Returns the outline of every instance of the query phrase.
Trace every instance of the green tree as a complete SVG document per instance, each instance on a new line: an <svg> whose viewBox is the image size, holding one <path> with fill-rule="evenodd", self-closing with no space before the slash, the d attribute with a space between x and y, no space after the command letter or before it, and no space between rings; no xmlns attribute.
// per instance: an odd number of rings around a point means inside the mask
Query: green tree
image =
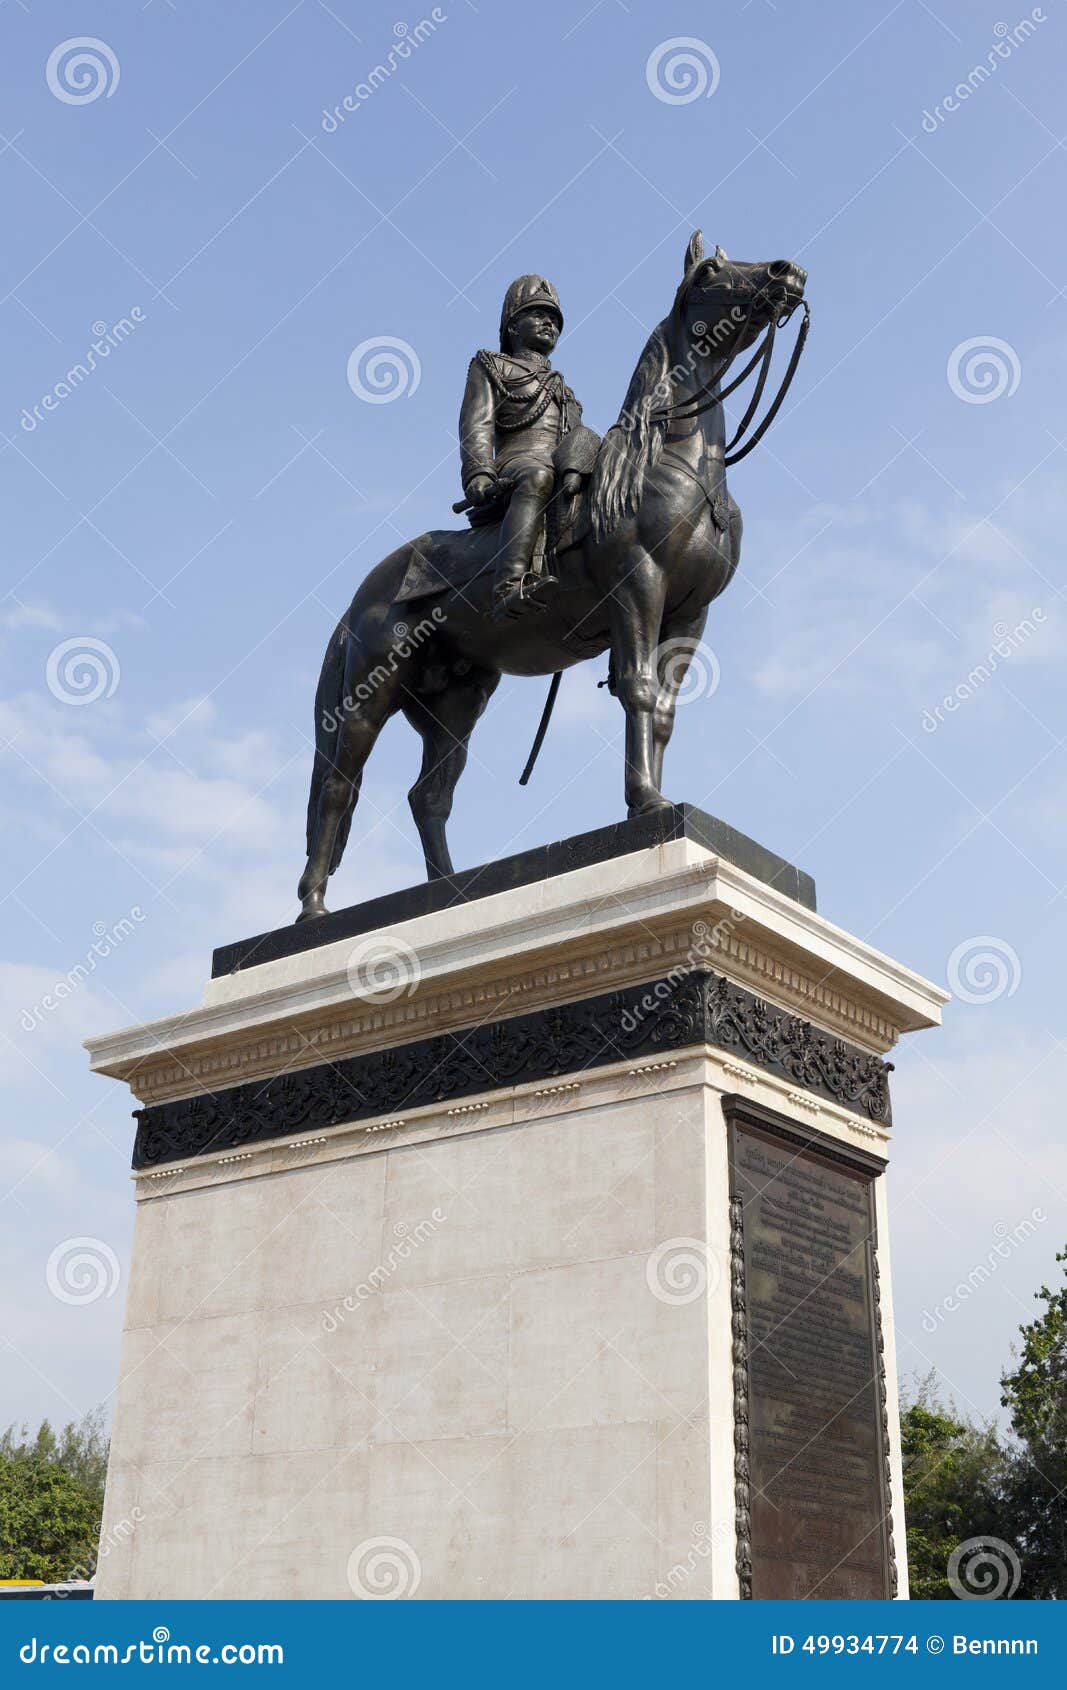
<svg viewBox="0 0 1067 1690"><path fill-rule="evenodd" d="M0 1453L0 1577L34 1579L57 1583L75 1577L89 1577L95 1566L100 1515L98 1502L77 1478L52 1461L34 1455L13 1457Z"/></svg>
<svg viewBox="0 0 1067 1690"><path fill-rule="evenodd" d="M963 1540L984 1535L1002 1536L1004 1519L1002 1496L1006 1458L994 1426L975 1426L952 1407L946 1409L937 1398L931 1375L919 1382L915 1401L902 1406L901 1429L910 1592L913 1599L949 1599L954 1595L947 1578L948 1559Z"/></svg>
<svg viewBox="0 0 1067 1690"><path fill-rule="evenodd" d="M61 1467L79 1481L89 1493L96 1496L102 1506L109 1448L103 1409L98 1409L85 1414L80 1421L68 1423L58 1434L46 1418L32 1435L26 1425L20 1427L10 1426L0 1436L0 1458L35 1458Z"/></svg>
<svg viewBox="0 0 1067 1690"><path fill-rule="evenodd" d="M1019 1595L1034 1598L1067 1599L1067 1281L1057 1291L1043 1285L1035 1296L1045 1309L1035 1320L1019 1328L1023 1343L1014 1368L1002 1375L1002 1403L1011 1413L1011 1425L1018 1442L1013 1457L1007 1492L1024 1570ZM1067 1264L1067 1250L1057 1255L1057 1263Z"/></svg>
<svg viewBox="0 0 1067 1690"><path fill-rule="evenodd" d="M95 1568L107 1462L108 1446L102 1411L95 1411L57 1432L46 1419L32 1434L27 1426L9 1427L0 1437L0 1578L38 1578L50 1582L90 1577Z"/></svg>

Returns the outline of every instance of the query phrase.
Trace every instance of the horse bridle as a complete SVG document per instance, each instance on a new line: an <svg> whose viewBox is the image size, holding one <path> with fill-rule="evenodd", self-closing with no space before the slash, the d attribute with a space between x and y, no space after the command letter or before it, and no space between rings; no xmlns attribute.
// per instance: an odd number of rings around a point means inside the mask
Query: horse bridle
<svg viewBox="0 0 1067 1690"><path fill-rule="evenodd" d="M810 327L810 306L805 300L796 302L769 321L764 339L742 371L724 389L718 386L738 354L736 350L725 359L716 376L693 396L684 409L670 405L648 412L649 422L666 422L665 436L668 442L670 422L690 420L729 397L762 362L762 366L744 415L726 447L724 464L728 466L740 461L760 442L773 422L794 378ZM750 425L763 395L769 373L776 331L787 323L798 305L803 304L803 320L780 388L767 413L751 438L740 450L734 451ZM520 785L527 785L548 729L562 676L555 672L530 753L520 779ZM735 340L738 346L751 324L761 290L753 290L745 320Z"/></svg>
<svg viewBox="0 0 1067 1690"><path fill-rule="evenodd" d="M768 323L764 338L742 371L724 387L719 386L738 354L736 350L727 357L712 379L681 405L669 404L649 412L649 422L665 422L668 440L672 423L692 420L731 395L761 365L754 390L742 418L725 448L724 465L730 466L740 461L758 445L774 421L794 379L810 328L810 305L803 299L784 309ZM779 389L766 414L747 443L735 451L751 424L764 392L770 369L777 330L785 326L799 306L803 308L803 320ZM752 323L761 290L754 290L743 322L736 337L735 346L739 346Z"/></svg>

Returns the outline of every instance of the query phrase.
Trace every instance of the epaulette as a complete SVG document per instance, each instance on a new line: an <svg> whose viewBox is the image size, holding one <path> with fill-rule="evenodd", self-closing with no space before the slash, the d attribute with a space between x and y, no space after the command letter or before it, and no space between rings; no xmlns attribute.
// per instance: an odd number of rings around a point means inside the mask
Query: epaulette
<svg viewBox="0 0 1067 1690"><path fill-rule="evenodd" d="M499 366L499 362L503 355L486 349L480 349L476 354L473 362L477 362L483 369L487 375L491 383L501 396L506 396L507 388Z"/></svg>

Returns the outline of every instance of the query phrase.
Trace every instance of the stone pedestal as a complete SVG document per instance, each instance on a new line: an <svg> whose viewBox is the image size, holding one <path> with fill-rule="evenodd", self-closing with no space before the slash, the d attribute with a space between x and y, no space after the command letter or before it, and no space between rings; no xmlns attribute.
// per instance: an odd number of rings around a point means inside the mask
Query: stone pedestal
<svg viewBox="0 0 1067 1690"><path fill-rule="evenodd" d="M812 883L767 854L719 855L711 819L678 810L652 832L639 822L465 877L458 904L439 889L389 901L387 928L365 907L220 952L200 1008L89 1044L95 1070L127 1080L140 1100L134 1166L137 1214L98 1582L99 1597L713 1598L906 1594L894 1342L883 1173L891 1129L886 1053L900 1034L936 1023L943 993L815 914Z"/></svg>

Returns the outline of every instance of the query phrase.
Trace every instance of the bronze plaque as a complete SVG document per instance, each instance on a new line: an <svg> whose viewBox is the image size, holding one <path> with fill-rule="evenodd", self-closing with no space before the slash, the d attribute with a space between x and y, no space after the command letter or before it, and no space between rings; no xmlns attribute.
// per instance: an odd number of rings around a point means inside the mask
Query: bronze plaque
<svg viewBox="0 0 1067 1690"><path fill-rule="evenodd" d="M745 1394L748 1414L747 1484L752 1597L759 1599L888 1598L893 1592L882 1365L874 1255L874 1184L880 1163L829 1148L828 1142L746 1104L729 1113L735 1249L740 1248L744 1311L735 1310L735 1354L742 1426ZM744 1485L744 1459L740 1459L739 1486Z"/></svg>

